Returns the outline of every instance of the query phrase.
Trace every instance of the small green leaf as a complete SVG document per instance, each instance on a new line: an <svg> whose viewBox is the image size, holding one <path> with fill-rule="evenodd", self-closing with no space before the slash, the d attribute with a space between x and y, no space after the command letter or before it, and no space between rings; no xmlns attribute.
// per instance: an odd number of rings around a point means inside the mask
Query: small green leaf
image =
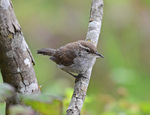
<svg viewBox="0 0 150 115"><path fill-rule="evenodd" d="M29 96L23 96L23 101L25 104L30 106L35 110L43 115L58 115L62 114L62 103L61 99L56 98L54 97L42 95L38 96L31 96L33 97Z"/></svg>
<svg viewBox="0 0 150 115"><path fill-rule="evenodd" d="M15 94L15 89L10 85L6 83L2 83L4 84L0 84L0 102L4 102L6 99L7 98L13 96L14 92Z"/></svg>

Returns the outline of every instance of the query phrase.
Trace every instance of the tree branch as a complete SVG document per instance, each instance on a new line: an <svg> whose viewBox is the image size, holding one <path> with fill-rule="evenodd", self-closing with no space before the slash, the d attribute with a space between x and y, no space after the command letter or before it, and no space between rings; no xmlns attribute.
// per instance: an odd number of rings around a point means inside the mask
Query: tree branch
<svg viewBox="0 0 150 115"><path fill-rule="evenodd" d="M6 107L7 109L10 105L19 104L21 103L17 97L17 93L26 94L36 94L40 93L40 92L35 74L34 68L33 67L34 61L31 53L22 33L21 28L16 17L14 13L12 4L10 0L0 0L0 67L3 79L4 82L8 83L13 86L14 86L16 91L16 95L12 98L7 99L6 102Z"/></svg>
<svg viewBox="0 0 150 115"><path fill-rule="evenodd" d="M68 108L66 112L67 115L79 115L81 111L83 105L87 90L90 79L93 66L96 60L94 60L92 66L91 64L91 68L88 70L87 71L84 76L86 77L82 77L78 79L76 79L76 81L73 96L72 94L72 98ZM103 0L93 0L92 2L90 16L88 30L86 38L87 41L90 41L94 43L95 45L96 46L98 42L100 32L101 28L103 12Z"/></svg>

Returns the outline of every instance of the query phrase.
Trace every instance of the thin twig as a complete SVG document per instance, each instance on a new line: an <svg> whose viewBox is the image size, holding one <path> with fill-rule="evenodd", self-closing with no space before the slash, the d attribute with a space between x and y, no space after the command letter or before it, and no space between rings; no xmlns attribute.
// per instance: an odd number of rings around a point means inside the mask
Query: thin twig
<svg viewBox="0 0 150 115"><path fill-rule="evenodd" d="M88 70L87 71L84 75L84 77L82 77L76 80L74 91L74 93L73 93L71 101L68 108L66 112L67 115L80 115L81 110L83 105L86 94L90 79L93 66L96 60L94 60L92 66L91 64L91 68ZM92 0L92 2L90 16L88 30L86 38L87 41L91 41L92 42L97 46L98 41L101 28L103 12L103 0Z"/></svg>

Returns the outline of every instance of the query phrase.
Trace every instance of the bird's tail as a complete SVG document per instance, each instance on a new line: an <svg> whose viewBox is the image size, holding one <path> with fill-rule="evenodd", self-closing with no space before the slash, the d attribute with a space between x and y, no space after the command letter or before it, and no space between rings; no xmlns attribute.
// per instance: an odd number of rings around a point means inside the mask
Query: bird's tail
<svg viewBox="0 0 150 115"><path fill-rule="evenodd" d="M37 50L37 54L41 54L51 56L56 50L55 49L47 48L43 48L39 50Z"/></svg>

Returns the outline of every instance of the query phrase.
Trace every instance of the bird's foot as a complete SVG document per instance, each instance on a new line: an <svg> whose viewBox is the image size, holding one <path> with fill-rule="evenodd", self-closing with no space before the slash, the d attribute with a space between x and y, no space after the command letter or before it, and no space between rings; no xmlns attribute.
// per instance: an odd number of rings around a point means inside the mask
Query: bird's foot
<svg viewBox="0 0 150 115"><path fill-rule="evenodd" d="M83 74L79 74L76 76L75 83L79 81L80 78L85 78L86 80L86 78Z"/></svg>
<svg viewBox="0 0 150 115"><path fill-rule="evenodd" d="M67 73L71 75L75 78L77 78L86 77L82 74L75 75L71 73L66 71Z"/></svg>
<svg viewBox="0 0 150 115"><path fill-rule="evenodd" d="M75 75L71 73L66 71L66 72L75 78L79 77L77 76L79 75Z"/></svg>
<svg viewBox="0 0 150 115"><path fill-rule="evenodd" d="M66 71L66 72L75 78L75 83L81 78L87 78L82 74L75 75L71 73Z"/></svg>

